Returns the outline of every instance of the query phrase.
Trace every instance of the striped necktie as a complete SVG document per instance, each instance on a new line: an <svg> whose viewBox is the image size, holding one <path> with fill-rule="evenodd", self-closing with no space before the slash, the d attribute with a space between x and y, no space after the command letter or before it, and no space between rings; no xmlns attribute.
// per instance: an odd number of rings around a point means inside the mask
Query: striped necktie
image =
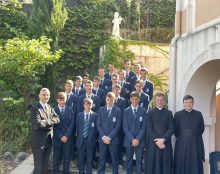
<svg viewBox="0 0 220 174"><path fill-rule="evenodd" d="M86 113L86 118L84 120L84 125L83 136L85 139L88 135L89 123L89 117L88 119L89 115L87 114Z"/></svg>

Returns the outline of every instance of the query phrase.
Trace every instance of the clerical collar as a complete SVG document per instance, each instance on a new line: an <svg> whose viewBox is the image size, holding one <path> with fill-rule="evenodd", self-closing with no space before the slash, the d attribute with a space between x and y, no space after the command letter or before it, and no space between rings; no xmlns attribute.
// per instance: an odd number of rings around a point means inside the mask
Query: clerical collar
<svg viewBox="0 0 220 174"><path fill-rule="evenodd" d="M165 107L159 108L160 107L155 107L159 110L161 110Z"/></svg>
<svg viewBox="0 0 220 174"><path fill-rule="evenodd" d="M186 112L190 113L194 110L192 109L193 110L188 110L184 109Z"/></svg>

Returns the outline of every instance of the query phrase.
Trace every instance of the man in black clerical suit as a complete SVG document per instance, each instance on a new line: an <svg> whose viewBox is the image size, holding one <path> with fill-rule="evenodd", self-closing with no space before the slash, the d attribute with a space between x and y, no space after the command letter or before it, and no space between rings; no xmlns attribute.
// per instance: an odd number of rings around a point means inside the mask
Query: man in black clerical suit
<svg viewBox="0 0 220 174"><path fill-rule="evenodd" d="M183 101L184 109L175 113L174 118L174 133L176 137L175 149L174 154L174 174L204 174L203 165L204 160L205 162L205 158L204 145L202 135L205 129L203 117L201 112L198 111L193 109L194 102L194 98L190 95L186 95L183 99Z"/></svg>
<svg viewBox="0 0 220 174"><path fill-rule="evenodd" d="M58 116L54 111L52 107L46 102L48 102L50 97L50 93L49 89L45 88L40 89L39 98L39 103L35 106L32 107L31 112L30 119L32 127L31 140L31 148L33 153L34 159L34 169L33 174L46 174L48 165L49 158L52 146L52 138L51 140L52 126L55 124L59 124L60 120Z"/></svg>

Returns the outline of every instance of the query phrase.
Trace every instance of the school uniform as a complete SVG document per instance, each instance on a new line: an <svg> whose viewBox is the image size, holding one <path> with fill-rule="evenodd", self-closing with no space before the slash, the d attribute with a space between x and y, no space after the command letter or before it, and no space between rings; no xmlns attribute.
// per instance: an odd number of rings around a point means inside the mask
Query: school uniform
<svg viewBox="0 0 220 174"><path fill-rule="evenodd" d="M75 123L76 120L75 119L77 115L77 108L78 96L72 92L70 94L66 94L67 99L66 104L66 105L71 107L73 111L74 115L74 125ZM75 145L71 145L70 154L70 159L73 160L75 159ZM73 141L74 143L76 138L75 131L75 126L74 126L72 136L73 134L72 138L73 136Z"/></svg>
<svg viewBox="0 0 220 174"><path fill-rule="evenodd" d="M77 106L78 96L75 94L71 92L70 94L66 94L66 99L67 97L66 104L66 105L72 108L74 115L75 117L77 114Z"/></svg>
<svg viewBox="0 0 220 174"><path fill-rule="evenodd" d="M111 87L111 80L110 79L102 78L104 79L100 79L100 83L99 86L100 88L106 90L110 85Z"/></svg>
<svg viewBox="0 0 220 174"><path fill-rule="evenodd" d="M88 174L92 174L92 173L93 151L96 145L97 132L96 123L97 114L95 112L91 111L90 113L86 113L84 112L78 113L76 120L76 127L77 133L76 144L78 156L78 160L79 174L84 174L85 172L85 158L86 160L86 173Z"/></svg>
<svg viewBox="0 0 220 174"><path fill-rule="evenodd" d="M136 75L131 78L131 84L130 82L132 90L133 91L135 91L135 82L138 80L140 80L140 76L139 76L135 74Z"/></svg>
<svg viewBox="0 0 220 174"><path fill-rule="evenodd" d="M105 73L104 78L111 80L112 76L112 73L108 72L109 73Z"/></svg>
<svg viewBox="0 0 220 174"><path fill-rule="evenodd" d="M82 94L84 95L79 96L77 107L77 112L79 113L83 111L84 109L84 99L88 97L92 99L93 101L92 111L98 113L100 106L100 99L98 95L92 93L91 96L87 96L87 94Z"/></svg>
<svg viewBox="0 0 220 174"><path fill-rule="evenodd" d="M150 98L150 102L152 100L153 94L154 86L152 82L148 80L144 81L143 80L144 84L143 89L142 89L144 93L148 94Z"/></svg>
<svg viewBox="0 0 220 174"><path fill-rule="evenodd" d="M100 105L101 107L105 105L105 99L106 97L105 90L100 88L93 88L92 93L99 96L100 100Z"/></svg>
<svg viewBox="0 0 220 174"><path fill-rule="evenodd" d="M120 165L123 165L123 154L124 150L122 145L124 140L123 124L121 122L121 124L118 135L119 135L118 153L118 161ZM119 107L117 108L121 109L121 117L123 121L123 110L127 107L127 103L125 99L120 96L119 97L115 99L115 101L114 106Z"/></svg>
<svg viewBox="0 0 220 174"><path fill-rule="evenodd" d="M131 83L132 81L132 79L135 75L136 74L132 71L128 71L130 72L126 72L126 74L125 78L126 82Z"/></svg>
<svg viewBox="0 0 220 174"><path fill-rule="evenodd" d="M73 137L74 119L74 114L72 108L66 105L65 108L61 108L58 106L54 108L54 111L59 115L60 119L60 123L54 126L53 131L53 173L55 174L59 174L59 168L60 164L62 158L63 160L63 174L69 174L70 153L70 149L72 144L73 144ZM61 139L65 135L68 139L69 140L65 143L62 142Z"/></svg>
<svg viewBox="0 0 220 174"><path fill-rule="evenodd" d="M120 109L115 106L111 108L107 108L107 106L103 106L100 110L98 114L97 123L97 127L99 135L99 153L100 155L99 159L99 163L98 174L103 174L105 173L105 169L106 157L108 151L109 153L111 158L112 166L112 173L114 174L118 174L118 151L119 137L118 133L120 128L121 122L121 113ZM108 136L111 140L110 139L110 144L105 144L102 140L104 136Z"/></svg>
<svg viewBox="0 0 220 174"><path fill-rule="evenodd" d="M129 106L131 107L126 108L123 113L123 129L125 134L124 143L125 144L123 144L126 149L126 154L127 158L126 165L126 172L127 174L131 174L132 172L132 168L133 156L135 152L136 158L136 174L141 174L142 162L142 156L145 144L146 120L146 110L143 108L139 106L135 108L133 106ZM132 146L132 141L133 139L137 139L139 140L139 144L136 148Z"/></svg>
<svg viewBox="0 0 220 174"><path fill-rule="evenodd" d="M131 84L125 81L119 81L119 83L121 86L121 91L120 96L127 100L131 99L130 98L130 94L132 91L132 89Z"/></svg>
<svg viewBox="0 0 220 174"><path fill-rule="evenodd" d="M73 88L72 92L78 96L80 96L86 93L86 92L83 88L79 87L81 88Z"/></svg>
<svg viewBox="0 0 220 174"><path fill-rule="evenodd" d="M148 110L148 106L149 106L150 99L149 95L143 92L141 92L140 97L139 106L140 106L146 109L147 110Z"/></svg>

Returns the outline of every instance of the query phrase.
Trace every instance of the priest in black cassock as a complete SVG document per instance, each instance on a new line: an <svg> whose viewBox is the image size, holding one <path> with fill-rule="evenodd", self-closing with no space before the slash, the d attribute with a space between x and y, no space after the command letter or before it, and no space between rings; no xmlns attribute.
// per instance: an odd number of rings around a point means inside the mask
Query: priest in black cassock
<svg viewBox="0 0 220 174"><path fill-rule="evenodd" d="M188 95L186 95L183 99L183 101L184 109L180 111L175 113L174 118L174 133L176 137L176 140L174 156L174 174L202 174L204 173L203 169L204 153L204 146L203 142L202 135L204 131L204 121L201 112L197 111L193 109L194 100L192 96Z"/></svg>
<svg viewBox="0 0 220 174"><path fill-rule="evenodd" d="M147 135L145 159L145 173L148 174L172 174L173 158L172 159L173 154L171 141L171 137L173 134L174 129L172 112L164 108L165 102L165 97L163 93L158 93L155 95L155 99L156 107L154 108L150 111L149 112L147 116Z"/></svg>

